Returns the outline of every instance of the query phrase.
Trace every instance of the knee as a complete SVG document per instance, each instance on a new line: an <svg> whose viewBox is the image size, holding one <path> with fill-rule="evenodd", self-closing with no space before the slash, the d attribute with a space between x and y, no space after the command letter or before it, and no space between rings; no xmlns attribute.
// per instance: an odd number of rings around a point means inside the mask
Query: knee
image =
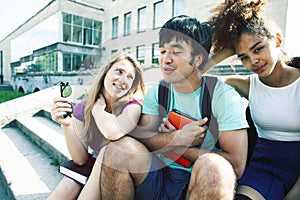
<svg viewBox="0 0 300 200"><path fill-rule="evenodd" d="M119 169L120 167L124 168L123 170L133 169L134 168L139 169L139 170L144 168L144 166L150 166L151 162L151 155L145 146L141 143L134 139L130 137L124 137L116 141L110 142L105 151L104 154L103 162L108 166L115 168L117 167Z"/></svg>
<svg viewBox="0 0 300 200"><path fill-rule="evenodd" d="M235 191L236 179L235 174L231 165L228 161L221 156L213 153L209 153L203 155L199 157L195 163L192 173L191 180L189 188L191 195L195 195L201 199L229 199L233 199L234 191Z"/></svg>

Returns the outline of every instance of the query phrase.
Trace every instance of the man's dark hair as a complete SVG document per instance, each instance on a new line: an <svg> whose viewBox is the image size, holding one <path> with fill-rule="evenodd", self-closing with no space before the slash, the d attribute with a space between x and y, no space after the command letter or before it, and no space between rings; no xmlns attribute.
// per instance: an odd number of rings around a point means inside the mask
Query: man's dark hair
<svg viewBox="0 0 300 200"><path fill-rule="evenodd" d="M193 49L192 56L198 55L203 53L207 59L210 52L212 44L212 36L211 29L208 23L200 23L196 18L192 18L186 15L179 15L181 16L176 16L167 21L162 27L159 33L159 46L161 47L165 44L176 38L176 40L182 40L192 45Z"/></svg>

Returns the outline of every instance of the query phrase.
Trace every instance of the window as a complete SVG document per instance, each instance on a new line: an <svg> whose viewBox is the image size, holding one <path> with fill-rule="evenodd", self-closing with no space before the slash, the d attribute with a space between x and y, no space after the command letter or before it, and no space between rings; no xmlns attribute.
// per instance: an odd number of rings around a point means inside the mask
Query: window
<svg viewBox="0 0 300 200"><path fill-rule="evenodd" d="M48 53L44 55L38 56L35 58L35 62L30 66L30 71L37 72L44 72L57 71L58 61L58 52L51 52L53 53Z"/></svg>
<svg viewBox="0 0 300 200"><path fill-rule="evenodd" d="M111 49L111 55L115 54L115 53L119 51L117 49L113 49L112 51Z"/></svg>
<svg viewBox="0 0 300 200"><path fill-rule="evenodd" d="M145 45L141 45L137 46L136 52L137 50L136 56L137 54L137 60L142 64L146 63L145 62Z"/></svg>
<svg viewBox="0 0 300 200"><path fill-rule="evenodd" d="M100 45L102 40L102 22L98 21L94 21L93 30L93 45Z"/></svg>
<svg viewBox="0 0 300 200"><path fill-rule="evenodd" d="M127 53L130 53L131 48L130 47L126 47L122 49L124 50L123 51Z"/></svg>
<svg viewBox="0 0 300 200"><path fill-rule="evenodd" d="M157 28L162 26L164 21L164 12L163 1L161 1L154 4L154 17L153 22L154 20L153 28Z"/></svg>
<svg viewBox="0 0 300 200"><path fill-rule="evenodd" d="M84 19L84 44L90 44L91 46L92 42L92 35L93 21L90 19Z"/></svg>
<svg viewBox="0 0 300 200"><path fill-rule="evenodd" d="M85 45L99 45L101 44L102 36L102 22L91 19L65 13L62 13L63 17L63 42L72 42L79 43Z"/></svg>
<svg viewBox="0 0 300 200"><path fill-rule="evenodd" d="M138 32L140 32L145 31L146 27L146 7L144 7L139 9L138 10Z"/></svg>
<svg viewBox="0 0 300 200"><path fill-rule="evenodd" d="M71 64L72 66L71 61L71 54L64 54L63 57L63 71L71 71L72 69Z"/></svg>
<svg viewBox="0 0 300 200"><path fill-rule="evenodd" d="M75 42L79 43L83 43L82 38L82 17L74 15L73 16L73 25L74 23L73 30L73 36L72 41Z"/></svg>
<svg viewBox="0 0 300 200"><path fill-rule="evenodd" d="M71 14L63 13L63 41L66 42L71 41L71 34L72 20L72 16Z"/></svg>
<svg viewBox="0 0 300 200"><path fill-rule="evenodd" d="M124 15L124 36L130 35L131 27L131 12L127 13Z"/></svg>
<svg viewBox="0 0 300 200"><path fill-rule="evenodd" d="M158 61L160 52L159 45L159 43L153 43L152 46L152 62L153 64L157 64L159 63L159 59Z"/></svg>
<svg viewBox="0 0 300 200"><path fill-rule="evenodd" d="M183 14L184 14L185 4L185 0L173 0L173 16L177 16Z"/></svg>
<svg viewBox="0 0 300 200"><path fill-rule="evenodd" d="M116 17L112 19L112 38L114 39L118 37L118 17Z"/></svg>

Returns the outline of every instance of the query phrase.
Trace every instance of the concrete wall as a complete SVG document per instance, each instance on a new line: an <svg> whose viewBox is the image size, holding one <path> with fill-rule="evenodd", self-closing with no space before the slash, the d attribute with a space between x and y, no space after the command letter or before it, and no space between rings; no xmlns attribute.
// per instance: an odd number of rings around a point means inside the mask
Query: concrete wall
<svg viewBox="0 0 300 200"><path fill-rule="evenodd" d="M72 74L51 75L53 74L37 75L13 75L11 85L15 91L20 91L26 93L31 93L35 92L51 87L59 85L61 81L65 82L69 82L72 85L88 85L90 81L92 81L93 77L92 75L87 73L83 74L79 74L71 73Z"/></svg>

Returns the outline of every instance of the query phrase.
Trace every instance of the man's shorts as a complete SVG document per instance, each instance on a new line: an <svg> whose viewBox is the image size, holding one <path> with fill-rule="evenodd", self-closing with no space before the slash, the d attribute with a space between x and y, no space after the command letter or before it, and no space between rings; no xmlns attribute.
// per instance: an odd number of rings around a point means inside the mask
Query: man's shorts
<svg viewBox="0 0 300 200"><path fill-rule="evenodd" d="M140 184L135 191L135 199L138 200L178 200L183 199L187 189L190 179L190 173L182 170L174 169L167 167L156 155L152 155L152 161L150 171L147 176L143 183Z"/></svg>
<svg viewBox="0 0 300 200"><path fill-rule="evenodd" d="M263 195L267 199L278 200L282 200L287 193L293 186L300 174L300 142L293 142L273 141L259 138L255 147L249 166L247 166L243 175L238 181L238 185L245 185L250 187L254 189Z"/></svg>

